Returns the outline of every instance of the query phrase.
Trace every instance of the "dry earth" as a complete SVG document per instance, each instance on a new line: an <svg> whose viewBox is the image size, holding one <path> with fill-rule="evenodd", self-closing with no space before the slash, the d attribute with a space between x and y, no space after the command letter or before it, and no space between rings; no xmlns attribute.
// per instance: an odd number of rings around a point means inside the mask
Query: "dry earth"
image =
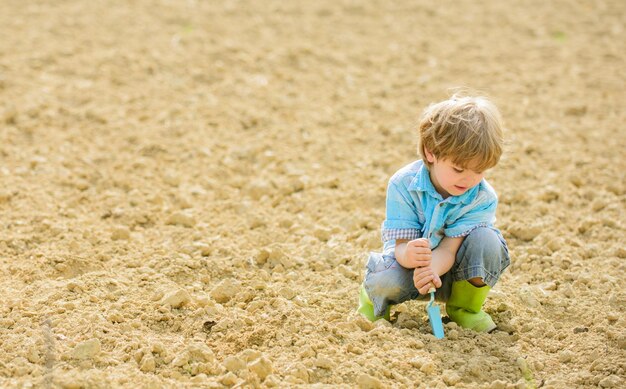
<svg viewBox="0 0 626 389"><path fill-rule="evenodd" d="M315 1L0 1L0 387L278 387L314 384L318 386L516 388L624 387L626 370L625 209L625 3L621 1ZM426 104L446 97L451 87L461 85L485 91L501 107L507 126L507 155L487 177L500 194L498 224L509 241L513 264L485 304L501 330L487 336L447 325L447 338L439 342L430 335L422 303L399 305L394 323L368 324L353 313L367 251L379 249L387 178L416 157L414 123Z"/></svg>

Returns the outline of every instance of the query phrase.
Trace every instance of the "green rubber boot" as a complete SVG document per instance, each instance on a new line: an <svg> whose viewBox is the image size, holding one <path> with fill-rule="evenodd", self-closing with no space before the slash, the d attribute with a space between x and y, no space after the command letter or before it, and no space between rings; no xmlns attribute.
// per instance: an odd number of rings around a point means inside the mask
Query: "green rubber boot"
<svg viewBox="0 0 626 389"><path fill-rule="evenodd" d="M362 284L359 289L359 306L356 312L358 312L370 321L373 322L380 319L390 320L390 307L387 307L385 314L382 316L375 316L374 307L366 292Z"/></svg>
<svg viewBox="0 0 626 389"><path fill-rule="evenodd" d="M469 282L465 280L463 281L456 281L452 283L452 288L450 297L446 304L446 311L451 320L458 324L460 327L471 329L478 332L490 332L496 329L496 325L488 314L481 309L489 291L491 288L487 285L480 287L476 287Z"/></svg>

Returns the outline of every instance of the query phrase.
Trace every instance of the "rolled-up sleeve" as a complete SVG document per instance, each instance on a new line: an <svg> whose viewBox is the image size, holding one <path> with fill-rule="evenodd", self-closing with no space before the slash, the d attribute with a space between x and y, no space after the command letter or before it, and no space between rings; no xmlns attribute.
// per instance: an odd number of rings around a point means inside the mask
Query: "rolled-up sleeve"
<svg viewBox="0 0 626 389"><path fill-rule="evenodd" d="M494 224L496 219L497 198L493 198L471 209L445 228L444 231L445 236L450 237L463 237L469 235L470 232L477 228L490 226Z"/></svg>
<svg viewBox="0 0 626 389"><path fill-rule="evenodd" d="M413 240L421 237L422 224L419 220L416 206L407 189L403 185L399 185L390 179L387 190L386 207L386 218L382 225L382 239L385 243L390 240L401 239Z"/></svg>

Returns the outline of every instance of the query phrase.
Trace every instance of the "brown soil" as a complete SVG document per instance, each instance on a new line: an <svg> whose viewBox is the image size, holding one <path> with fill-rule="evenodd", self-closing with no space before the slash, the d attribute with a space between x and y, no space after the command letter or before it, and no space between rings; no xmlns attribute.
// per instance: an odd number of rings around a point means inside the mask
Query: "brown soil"
<svg viewBox="0 0 626 389"><path fill-rule="evenodd" d="M59 1L0 1L0 370L0 387L237 387L309 384L380 387L526 388L620 387L626 382L625 197L626 146L624 1L524 1L288 1ZM508 130L506 156L487 177L499 193L498 225L510 243L513 264L485 304L501 329L487 336L447 325L447 337L439 342L430 335L422 302L397 306L394 322L370 324L353 314L367 251L381 249L379 226L383 218L386 181L395 170L416 158L414 123L427 103L443 99L454 86L467 86L487 92L502 110Z"/></svg>

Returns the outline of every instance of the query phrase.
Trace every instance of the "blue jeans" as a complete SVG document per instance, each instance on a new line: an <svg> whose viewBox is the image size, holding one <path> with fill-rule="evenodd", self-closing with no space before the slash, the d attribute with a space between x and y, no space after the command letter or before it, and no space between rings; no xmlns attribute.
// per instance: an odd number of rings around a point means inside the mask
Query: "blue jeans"
<svg viewBox="0 0 626 389"><path fill-rule="evenodd" d="M494 286L502 273L510 265L510 258L507 245L499 230L487 227L481 227L473 230L466 236L457 253L455 261L449 272L441 276L442 286L436 290L436 299L440 301L447 301L451 293L452 282L466 280L479 277L490 287ZM378 253L370 253L366 268L365 280L363 284L368 295L373 304L375 316L382 316L388 306L415 299L428 299L430 295L420 295L413 282L413 269L404 268L398 263L393 255L385 255Z"/></svg>

